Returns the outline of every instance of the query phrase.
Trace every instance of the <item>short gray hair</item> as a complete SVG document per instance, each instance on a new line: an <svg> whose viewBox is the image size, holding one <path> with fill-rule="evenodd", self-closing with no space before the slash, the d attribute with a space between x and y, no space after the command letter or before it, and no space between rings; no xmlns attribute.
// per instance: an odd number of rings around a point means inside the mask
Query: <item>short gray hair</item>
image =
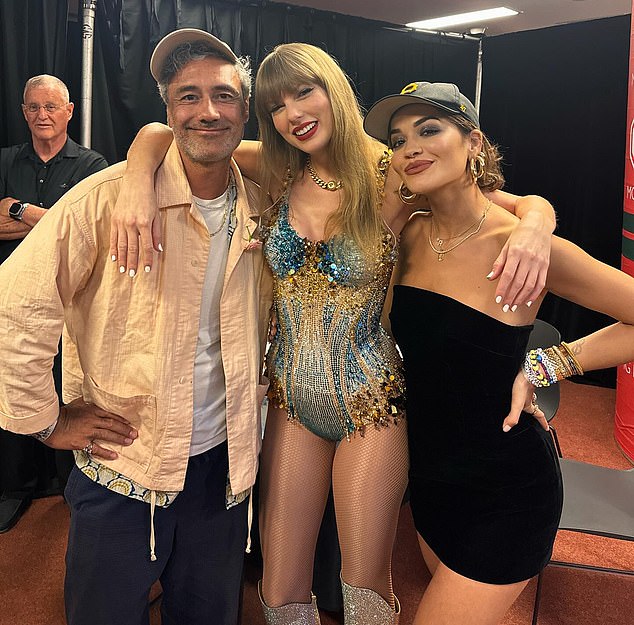
<svg viewBox="0 0 634 625"><path fill-rule="evenodd" d="M240 79L243 101L247 102L251 94L252 75L249 57L239 57L236 61L210 46L204 42L194 42L192 43L185 43L177 47L171 52L162 68L158 85L159 93L164 103L168 104L167 93L169 84L176 74L190 62L204 59L208 57L219 58L233 65Z"/></svg>
<svg viewBox="0 0 634 625"><path fill-rule="evenodd" d="M64 103L69 103L70 101L69 91L65 83L58 78L54 76L46 74L42 74L29 78L25 84L23 95L23 103L26 99L27 93L31 88L44 87L54 88L58 90L64 101Z"/></svg>

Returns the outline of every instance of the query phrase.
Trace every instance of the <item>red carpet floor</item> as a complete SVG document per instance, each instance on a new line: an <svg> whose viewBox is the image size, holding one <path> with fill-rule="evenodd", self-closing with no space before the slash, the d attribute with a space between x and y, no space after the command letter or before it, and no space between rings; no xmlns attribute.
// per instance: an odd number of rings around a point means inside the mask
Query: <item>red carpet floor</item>
<svg viewBox="0 0 634 625"><path fill-rule="evenodd" d="M18 525L9 532L0 536L0 625L64 625L63 596L64 555L69 513L60 496L36 500ZM551 567L545 573L538 625L634 625L634 577ZM613 468L628 468L630 464L621 453L613 438L614 390L566 383L562 383L562 400L560 410L553 423L557 428L564 456ZM394 555L394 586L402 605L401 625L410 625L419 599L430 577L419 553L409 508L403 507ZM554 559L634 570L634 543L594 537L561 531L555 547ZM264 625L256 589L259 570L251 563L247 565L242 625ZM530 625L535 588L533 580L506 617L502 625ZM322 613L322 625L342 623L341 615ZM158 605L152 609L152 625L159 625Z"/></svg>

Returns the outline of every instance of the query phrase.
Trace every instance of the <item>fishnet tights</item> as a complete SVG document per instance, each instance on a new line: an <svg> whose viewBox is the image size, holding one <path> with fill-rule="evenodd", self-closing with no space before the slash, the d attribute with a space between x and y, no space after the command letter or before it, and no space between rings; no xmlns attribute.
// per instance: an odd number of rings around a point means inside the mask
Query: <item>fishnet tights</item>
<svg viewBox="0 0 634 625"><path fill-rule="evenodd" d="M261 461L260 527L264 566L262 588L265 601L271 607L310 601L315 547L330 486L332 480L338 531L342 558L342 577L349 585L372 589L394 606L391 575L391 557L400 507L407 482L408 457L406 423L381 429L368 428L364 437L357 434L350 442L343 440L338 446L313 434L295 422L288 422L285 411L269 408Z"/></svg>

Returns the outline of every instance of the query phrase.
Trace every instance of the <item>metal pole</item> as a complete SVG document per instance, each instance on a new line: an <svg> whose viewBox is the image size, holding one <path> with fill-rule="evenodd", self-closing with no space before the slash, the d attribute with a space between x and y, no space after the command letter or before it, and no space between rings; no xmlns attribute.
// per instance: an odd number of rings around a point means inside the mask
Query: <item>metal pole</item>
<svg viewBox="0 0 634 625"><path fill-rule="evenodd" d="M92 101L93 63L94 33L94 25L97 0L83 0L82 7L82 68L81 91L81 144L85 147L91 148Z"/></svg>
<svg viewBox="0 0 634 625"><path fill-rule="evenodd" d="M479 116L480 107L482 84L483 60L483 32L479 39L477 62L477 68L475 90L475 101L474 103L476 111Z"/></svg>

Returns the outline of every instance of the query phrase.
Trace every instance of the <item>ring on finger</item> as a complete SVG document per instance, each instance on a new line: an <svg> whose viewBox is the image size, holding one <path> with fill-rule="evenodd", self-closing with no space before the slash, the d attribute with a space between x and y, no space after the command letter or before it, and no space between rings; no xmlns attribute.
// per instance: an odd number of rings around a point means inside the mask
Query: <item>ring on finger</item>
<svg viewBox="0 0 634 625"><path fill-rule="evenodd" d="M83 449L84 452L90 455L91 453L92 455L93 447L93 441L90 441Z"/></svg>

